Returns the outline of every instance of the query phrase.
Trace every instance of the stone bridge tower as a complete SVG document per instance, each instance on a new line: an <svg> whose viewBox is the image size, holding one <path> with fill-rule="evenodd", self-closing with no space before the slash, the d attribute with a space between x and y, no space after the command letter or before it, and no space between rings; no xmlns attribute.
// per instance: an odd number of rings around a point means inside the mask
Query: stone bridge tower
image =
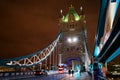
<svg viewBox="0 0 120 80"><path fill-rule="evenodd" d="M76 66L83 67L87 68L86 65L88 66L89 62L90 64L89 59L88 52L86 44L86 31L85 27L86 23L85 16L83 12L82 7L80 9L80 15L78 15L78 14L72 5L70 8L69 6L69 10L68 13L64 16L63 14L59 21L60 30L62 33L62 38L61 36L60 40L58 44L59 50L58 54L59 52L59 65L64 64L73 69L76 69ZM62 15L62 10L61 13Z"/></svg>

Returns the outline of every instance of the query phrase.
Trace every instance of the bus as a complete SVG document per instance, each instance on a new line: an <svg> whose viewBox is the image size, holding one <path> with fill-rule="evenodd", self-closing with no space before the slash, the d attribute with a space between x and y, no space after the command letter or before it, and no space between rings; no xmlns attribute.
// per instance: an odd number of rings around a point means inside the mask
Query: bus
<svg viewBox="0 0 120 80"><path fill-rule="evenodd" d="M58 66L58 72L59 74L64 73L64 66Z"/></svg>

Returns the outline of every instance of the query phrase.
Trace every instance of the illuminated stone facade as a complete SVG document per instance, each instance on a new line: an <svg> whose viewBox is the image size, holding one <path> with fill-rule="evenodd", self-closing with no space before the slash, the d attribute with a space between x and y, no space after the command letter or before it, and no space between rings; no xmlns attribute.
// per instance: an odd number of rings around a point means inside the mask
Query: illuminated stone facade
<svg viewBox="0 0 120 80"><path fill-rule="evenodd" d="M61 37L59 42L58 44L59 48L59 52L57 53L62 54L62 64L67 64L68 60L72 59L75 60L75 64L76 62L76 61L80 64L85 64L86 54L87 54L86 41L86 32L85 27L86 23L85 16L83 13L82 8L80 12L82 14L78 15L78 14L75 10L73 6L72 5L69 9L69 10L66 16L62 15L62 19L61 17L59 22L60 28L61 33L62 31L62 37ZM87 56L88 58L88 55Z"/></svg>

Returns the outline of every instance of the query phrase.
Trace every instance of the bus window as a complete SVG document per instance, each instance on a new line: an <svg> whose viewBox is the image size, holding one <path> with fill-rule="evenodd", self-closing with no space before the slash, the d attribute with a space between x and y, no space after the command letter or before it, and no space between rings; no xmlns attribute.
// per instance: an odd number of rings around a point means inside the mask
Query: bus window
<svg viewBox="0 0 120 80"><path fill-rule="evenodd" d="M62 66L58 66L58 73L64 73L64 67Z"/></svg>

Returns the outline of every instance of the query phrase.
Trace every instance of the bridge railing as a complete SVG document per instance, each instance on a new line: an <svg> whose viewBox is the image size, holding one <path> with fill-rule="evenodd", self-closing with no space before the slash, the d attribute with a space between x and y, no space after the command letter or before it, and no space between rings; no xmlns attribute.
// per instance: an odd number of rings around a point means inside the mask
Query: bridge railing
<svg viewBox="0 0 120 80"><path fill-rule="evenodd" d="M30 75L34 75L36 73L33 71L29 71L25 72L25 71L18 72L14 71L16 72L0 72L0 77L4 77L17 76Z"/></svg>

